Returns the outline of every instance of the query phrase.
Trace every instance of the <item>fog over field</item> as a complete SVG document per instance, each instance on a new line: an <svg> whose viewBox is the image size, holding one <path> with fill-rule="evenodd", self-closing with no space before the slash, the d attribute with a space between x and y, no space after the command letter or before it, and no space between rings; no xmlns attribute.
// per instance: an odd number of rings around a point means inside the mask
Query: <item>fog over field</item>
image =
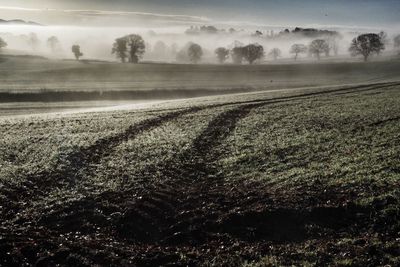
<svg viewBox="0 0 400 267"><path fill-rule="evenodd" d="M78 43L84 53L84 58L114 61L118 60L111 53L112 43L118 38L133 33L141 35L146 43L146 52L143 57L144 61L176 62L176 54L189 42L199 43L204 50L203 63L217 63L214 50L219 47L233 48L236 42L246 45L250 43L257 43L263 46L266 52L265 61L274 61L268 54L271 49L278 48L282 51L282 58L292 58L290 51L291 46L296 43L308 45L314 39L320 36L305 36L300 34L289 36L279 36L280 31L285 31L286 27L257 27L253 26L249 29L235 28L226 25L218 29L222 32L214 33L184 34L191 27L211 26L214 24L195 24L164 26L147 27L143 26L133 27L108 26L104 27L98 26L85 27L75 26L28 26L14 25L0 26L0 35L8 44L8 49L17 50L10 53L42 55L51 58L72 59L71 46ZM337 37L338 55L350 58L348 50L351 40L359 34L368 31L364 29L342 29L334 29L338 33ZM60 47L54 52L47 46L47 39L55 35L60 42ZM38 45L33 49L26 39L31 33L35 33L38 38ZM392 41L394 34L389 34L386 53L395 54ZM156 44L161 41L165 46L157 48ZM287 28L293 31L298 25L294 25ZM257 36L255 31L260 31L263 35ZM228 32L231 28L237 31L233 33ZM375 32L385 31L377 28ZM321 37L330 37L321 35Z"/></svg>
<svg viewBox="0 0 400 267"><path fill-rule="evenodd" d="M330 10L309 10L310 17L323 17L318 21L311 21L306 17L296 18L306 11L303 9L293 10L295 7L276 7L276 13L283 12L292 12L294 16L286 16L286 19L273 19L276 15L270 14L271 10L265 8L266 16L262 19L256 14L246 19L238 14L225 17L230 13L232 8L225 8L225 13L217 17L213 12L195 13L188 6L182 5L172 13L163 13L161 9L148 7L143 9L154 12L135 11L130 4L119 4L108 10L104 9L106 5L75 4L71 1L70 9L61 9L59 4L39 3L25 3L25 7L10 6L6 4L0 7L1 19L8 20L20 19L43 26L24 25L20 21L13 23L0 23L0 35L8 44L8 49L17 50L21 53L31 53L60 58L72 58L71 49L72 44L80 44L86 59L116 60L111 54L111 48L115 39L129 34L140 34L146 42L146 51L143 57L144 60L172 62L176 60L176 54L189 42L194 42L200 44L204 50L203 63L216 63L214 51L217 47L231 48L239 44L259 43L263 46L266 53L265 59L272 59L267 55L272 48L279 48L282 52L282 58L293 57L289 52L291 47L295 43L308 45L313 39L318 38L332 39L332 33L314 34L303 34L299 32L293 35L278 35L286 29L292 31L297 27L308 29L331 31L336 33L334 37L339 55L344 56L349 56L348 49L352 39L359 34L372 32L377 33L384 31L386 35L386 52L393 50L393 39L400 31L400 23L388 15L392 10L384 5L378 6L376 10L385 13L387 21L376 23L366 21L365 14L371 13L371 18L377 15L369 9L359 6L352 19L345 17L341 20L332 14L341 11L344 17L348 12L342 4L338 7L333 6ZM49 49L46 41L54 35L61 43L56 52ZM39 39L34 48L27 41L30 33L35 33ZM204 31L189 31L190 27L198 28L203 26L214 27ZM161 40L165 46L155 46ZM217 3L214 12L221 7ZM263 8L269 6L262 3ZM349 8L354 4L349 3Z"/></svg>
<svg viewBox="0 0 400 267"><path fill-rule="evenodd" d="M0 0L0 267L139 266L216 266L249 267L283 266L392 267L400 264L400 0L200 0Z"/></svg>

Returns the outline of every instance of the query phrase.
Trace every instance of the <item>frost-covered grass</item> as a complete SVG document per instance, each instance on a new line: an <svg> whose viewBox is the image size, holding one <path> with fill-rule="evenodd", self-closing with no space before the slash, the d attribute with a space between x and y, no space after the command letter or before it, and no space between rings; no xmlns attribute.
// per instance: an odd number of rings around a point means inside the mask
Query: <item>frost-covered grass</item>
<svg viewBox="0 0 400 267"><path fill-rule="evenodd" d="M9 119L4 119L0 121L0 174L1 180L11 182L16 182L40 171L57 168L61 165L65 164L64 159L68 154L81 147L85 147L93 144L97 140L114 134L123 131L132 124L153 116L153 114L129 112L121 113L84 114L80 114L65 116L48 118L45 116L39 116L31 118Z"/></svg>
<svg viewBox="0 0 400 267"><path fill-rule="evenodd" d="M210 121L221 112L222 112L230 107L222 107L218 108L212 108L185 115L167 123L133 139L122 143L109 155L98 164L94 176L90 178L103 184L109 184L105 187L119 189L139 183L143 182L143 179L151 179L155 182L163 179L160 173L152 173L150 177L147 172L154 169L154 166L162 165L164 163L179 155L184 151L189 149L193 141L207 126Z"/></svg>
<svg viewBox="0 0 400 267"><path fill-rule="evenodd" d="M400 160L398 156L400 152L400 91L396 86L380 92L367 92L354 94L319 97L312 99L297 101L293 101L288 104L278 104L266 106L253 110L250 115L239 123L235 131L226 142L226 157L220 160L223 168L227 170L231 179L254 179L281 186L292 187L302 183L311 184L318 182L325 184L353 184L368 183L373 184L398 183Z"/></svg>
<svg viewBox="0 0 400 267"><path fill-rule="evenodd" d="M177 265L288 266L354 266L398 264L398 240L400 201L399 181L400 172L400 87L380 85L310 96L309 92L323 92L330 89L317 89L212 97L160 104L151 109L0 119L0 200L1 229L6 229L9 233L0 233L0 265L13 257L16 263L35 263L37 258L44 257L51 263L64 263L72 257L77 263L123 265L126 259L141 264ZM19 247L10 252L9 247L16 239ZM30 242L37 235L38 244ZM40 182L43 177L50 185ZM51 178L63 181L52 183ZM45 176L34 176L43 171ZM26 252L35 251L34 257Z"/></svg>

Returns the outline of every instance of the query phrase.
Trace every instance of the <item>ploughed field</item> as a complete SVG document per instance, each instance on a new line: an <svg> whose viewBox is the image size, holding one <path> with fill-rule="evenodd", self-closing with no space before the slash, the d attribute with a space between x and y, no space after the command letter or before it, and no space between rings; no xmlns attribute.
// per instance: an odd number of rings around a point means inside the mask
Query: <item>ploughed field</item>
<svg viewBox="0 0 400 267"><path fill-rule="evenodd" d="M161 104L150 109L16 118L0 117L0 266L36 265L41 266L177 266L239 266L316 265L357 266L400 265L400 82L383 83L226 96Z"/></svg>

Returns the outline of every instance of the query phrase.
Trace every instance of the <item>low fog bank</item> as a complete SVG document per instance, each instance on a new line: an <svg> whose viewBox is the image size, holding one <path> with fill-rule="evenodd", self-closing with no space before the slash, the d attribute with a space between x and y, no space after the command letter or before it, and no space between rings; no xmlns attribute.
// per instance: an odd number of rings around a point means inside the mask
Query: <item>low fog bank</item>
<svg viewBox="0 0 400 267"><path fill-rule="evenodd" d="M93 27L55 26L5 25L0 27L0 37L7 43L7 47L2 49L2 53L17 54L31 54L40 55L51 58L68 59L73 59L74 55L71 50L72 45L79 45L82 55L82 59L92 59L112 61L118 60L111 50L116 39L131 34L138 34L143 38L145 45L145 51L141 59L142 61L163 62L173 62L190 63L184 58L179 58L179 53L190 43L195 43L200 45L202 49L201 63L218 63L215 51L219 46L231 50L236 46L242 46L253 43L261 45L264 50L264 57L257 63L283 61L293 61L294 55L291 47L295 44L301 44L307 46L315 39L325 39L330 46L329 59L350 58L349 47L352 39L363 32L346 30L337 31L329 30L313 30L297 28L281 28L245 29L229 27L224 28L211 26L173 26L152 28L140 27ZM385 46L384 55L393 56L397 55L398 51L393 41L395 34L385 34ZM311 60L313 56L306 52L301 52L298 56L299 60ZM226 63L233 62L229 57Z"/></svg>
<svg viewBox="0 0 400 267"><path fill-rule="evenodd" d="M366 32L297 28L278 29L274 28L255 29L227 28L209 26L183 26L148 28L150 27L97 27L8 25L0 27L0 103L84 101L156 100L186 98L213 95L316 86L397 81L400 76L399 55L400 37L380 31L366 36L368 42L373 41L376 48L370 52L364 63L362 53L358 53L355 59L351 55L349 48L357 36ZM127 64L140 62L148 64Z"/></svg>

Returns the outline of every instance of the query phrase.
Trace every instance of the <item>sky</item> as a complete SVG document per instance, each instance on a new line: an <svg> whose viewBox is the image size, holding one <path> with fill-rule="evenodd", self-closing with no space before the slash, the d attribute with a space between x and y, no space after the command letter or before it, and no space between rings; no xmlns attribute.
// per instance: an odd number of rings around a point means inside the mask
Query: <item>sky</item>
<svg viewBox="0 0 400 267"><path fill-rule="evenodd" d="M325 26L374 27L389 28L393 26L398 27L400 23L400 0L83 0L0 0L0 19L9 19L16 18L35 21L44 24L79 24L92 23L105 24L110 23L121 24L125 23L127 19L149 21L209 24L214 23L225 23L234 25L257 24L264 25L312 26L317 25Z"/></svg>

